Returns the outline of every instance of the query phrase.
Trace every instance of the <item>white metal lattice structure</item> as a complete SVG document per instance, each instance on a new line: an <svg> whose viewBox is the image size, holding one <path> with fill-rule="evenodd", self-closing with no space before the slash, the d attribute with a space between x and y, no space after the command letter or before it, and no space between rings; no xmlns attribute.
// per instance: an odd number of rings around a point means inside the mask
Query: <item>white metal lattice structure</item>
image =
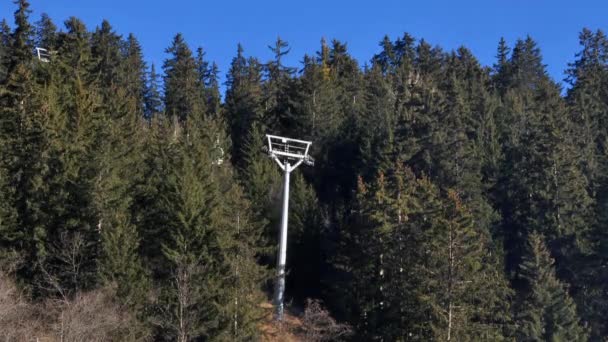
<svg viewBox="0 0 608 342"><path fill-rule="evenodd" d="M51 54L51 52L44 48L36 47L36 51L38 60L39 60L46 63L50 62Z"/></svg>
<svg viewBox="0 0 608 342"><path fill-rule="evenodd" d="M268 140L267 151L269 155L279 166L284 172L284 185L282 215L279 243L279 248L277 258L277 277L275 287L274 301L276 308L276 315L278 320L282 320L283 316L284 306L285 274L287 239L288 214L289 200L289 193L290 173L303 163L307 165L314 165L314 161L308 154L312 143L309 141L294 139L272 135L266 135Z"/></svg>

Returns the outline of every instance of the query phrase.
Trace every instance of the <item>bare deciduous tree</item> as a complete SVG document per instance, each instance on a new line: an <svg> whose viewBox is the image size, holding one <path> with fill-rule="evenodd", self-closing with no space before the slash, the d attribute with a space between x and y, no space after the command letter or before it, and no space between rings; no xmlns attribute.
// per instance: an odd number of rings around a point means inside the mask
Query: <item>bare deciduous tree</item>
<svg viewBox="0 0 608 342"><path fill-rule="evenodd" d="M0 337L5 341L28 341L37 336L35 335L43 330L42 324L38 319L35 308L27 302L10 277L4 273L0 273Z"/></svg>
<svg viewBox="0 0 608 342"><path fill-rule="evenodd" d="M71 301L51 301L47 302L47 312L51 313L56 318L51 326L51 332L61 341L78 342L93 341L97 342L108 341L112 341L122 338L123 334L129 330L132 319L128 313L120 308L113 300L114 293L110 287L97 290L85 293L77 293Z"/></svg>
<svg viewBox="0 0 608 342"><path fill-rule="evenodd" d="M352 333L350 325L337 323L331 316L327 310L325 310L319 300L308 299L302 319L302 328L305 341L317 342L318 341L334 341L338 340L342 337L346 337Z"/></svg>
<svg viewBox="0 0 608 342"><path fill-rule="evenodd" d="M156 319L154 323L171 333L170 334L176 341L183 342L191 341L195 337L204 333L208 327L205 321L208 317L209 313L204 311L201 303L206 300L209 294L204 291L212 291L210 288L204 289L200 287L201 276L207 269L205 266L197 262L191 262L182 258L176 263L171 284L171 291L167 293L168 297L163 298L162 302L158 308L160 314Z"/></svg>
<svg viewBox="0 0 608 342"><path fill-rule="evenodd" d="M126 310L114 301L115 291L113 287L107 287L84 293L77 293L72 298L62 297L48 300L44 303L30 303L20 291L10 277L0 272L0 341L37 341L90 342L144 340L148 338L145 329L141 329L134 317Z"/></svg>

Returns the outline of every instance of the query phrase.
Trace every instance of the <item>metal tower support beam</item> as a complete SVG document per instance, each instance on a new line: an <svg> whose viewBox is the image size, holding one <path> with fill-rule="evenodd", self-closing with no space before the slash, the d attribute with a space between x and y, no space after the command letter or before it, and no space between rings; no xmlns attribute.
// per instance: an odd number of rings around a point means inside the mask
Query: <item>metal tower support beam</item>
<svg viewBox="0 0 608 342"><path fill-rule="evenodd" d="M268 141L268 151L269 155L279 166L284 172L284 182L282 212L282 217L280 231L278 255L277 256L277 276L275 285L274 302L276 309L276 319L280 321L283 319L284 311L284 301L286 266L287 245L288 225L289 193L290 183L290 173L303 163L309 165L313 165L314 161L308 154L309 149L311 142L270 135L267 135Z"/></svg>
<svg viewBox="0 0 608 342"><path fill-rule="evenodd" d="M282 321L284 309L285 272L286 264L288 221L289 196L290 178L290 174L291 172L289 162L286 161L284 171L284 187L283 196L282 217L280 230L279 249L277 259L277 278L275 286L274 303L275 301L277 319Z"/></svg>

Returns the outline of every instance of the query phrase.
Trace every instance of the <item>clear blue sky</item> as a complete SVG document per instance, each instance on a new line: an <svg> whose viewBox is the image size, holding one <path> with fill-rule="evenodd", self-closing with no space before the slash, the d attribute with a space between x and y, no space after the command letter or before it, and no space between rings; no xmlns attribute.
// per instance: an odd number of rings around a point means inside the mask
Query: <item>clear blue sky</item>
<svg viewBox="0 0 608 342"><path fill-rule="evenodd" d="M503 35L511 46L518 37L530 35L539 43L549 72L554 79L560 81L564 78L563 72L579 49L577 35L583 27L608 31L608 0L563 1L559 0L480 0L440 1L436 0L416 1L397 0L353 1L308 0L304 1L256 1L136 0L31 0L33 21L38 20L40 13L45 12L61 27L64 20L72 15L79 17L92 29L107 18L119 34L134 33L143 45L146 60L160 66L166 56L164 52L175 33L182 32L193 49L201 45L207 52L207 58L218 63L223 79L236 52L237 43L242 43L246 54L258 57L265 61L272 57L267 47L279 35L290 43L292 50L285 62L299 67L304 53L313 54L319 47L321 37L336 38L347 43L351 54L362 64L379 50L378 43L386 33L393 39L407 32L450 51L463 44L473 51L483 65L493 64L498 39ZM11 20L15 7L10 0L1 0L0 5L0 16Z"/></svg>

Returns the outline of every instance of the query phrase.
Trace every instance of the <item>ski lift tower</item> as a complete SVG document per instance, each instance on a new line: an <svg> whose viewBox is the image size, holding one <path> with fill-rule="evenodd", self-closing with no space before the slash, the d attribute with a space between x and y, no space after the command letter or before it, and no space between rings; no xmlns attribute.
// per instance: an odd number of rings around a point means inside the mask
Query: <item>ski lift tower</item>
<svg viewBox="0 0 608 342"><path fill-rule="evenodd" d="M268 151L269 155L279 166L284 172L284 184L282 214L280 233L279 248L277 260L277 277L275 286L274 301L276 309L276 317L280 322L283 318L284 304L285 274L287 239L289 195L290 173L303 163L307 165L314 165L314 161L308 154L312 142L271 135L266 135L268 142Z"/></svg>
<svg viewBox="0 0 608 342"><path fill-rule="evenodd" d="M50 62L51 56L52 54L53 53L48 50L44 48L36 47L36 51L37 57L39 61L47 63Z"/></svg>

